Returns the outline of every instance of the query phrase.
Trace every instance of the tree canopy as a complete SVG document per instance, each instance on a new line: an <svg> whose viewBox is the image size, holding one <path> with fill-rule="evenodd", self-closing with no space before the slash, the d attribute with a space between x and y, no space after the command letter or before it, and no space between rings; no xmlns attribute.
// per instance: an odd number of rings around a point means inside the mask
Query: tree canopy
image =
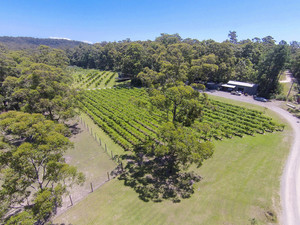
<svg viewBox="0 0 300 225"><path fill-rule="evenodd" d="M203 161L211 157L214 151L214 145L210 142L200 142L192 132L187 128L180 125L175 126L172 122L168 122L161 127L158 133L158 141L153 140L149 140L136 146L134 150L134 155L128 159L129 163L126 165L125 172L121 175L120 179L125 181L125 184L133 187L138 192L141 199L145 201L162 201L162 199L170 199L175 202L179 202L181 198L189 198L194 191L193 183L201 180L201 177L191 172L186 172L190 165L193 164L197 165L198 167L202 165Z"/></svg>
<svg viewBox="0 0 300 225"><path fill-rule="evenodd" d="M266 60L274 66L276 58L267 58L271 51L273 53L278 46L283 46L287 49L288 55L292 59L290 64L284 63L276 70L282 70L286 68L294 69L297 63L296 56L299 51L299 42L293 41L289 44L282 39L277 45L272 35L260 38L256 37L244 40L237 40L237 31L229 31L229 40L220 43L213 40L205 40L201 41L188 38L184 39L178 34L169 34L163 33L153 41L132 41L129 39L117 42L103 42L90 45L86 44L80 44L70 49L64 50L53 49L46 46L41 46L32 50L14 51L4 50L0 47L0 72L2 75L0 82L4 80L7 76L20 77L22 71L32 63L42 63L51 66L57 66L61 68L67 65L73 65L85 68L116 71L126 77L131 78L132 84L137 85L149 86L154 85L163 85L170 82L180 81L184 82L189 81L190 83L197 82L205 83L208 82L226 83L230 80L235 80L256 83L264 88L266 79L266 73L273 73L272 69L264 66ZM267 90L272 94L278 92L278 85L271 85L271 88ZM4 91L0 89L0 98L7 102Z"/></svg>
<svg viewBox="0 0 300 225"><path fill-rule="evenodd" d="M81 184L84 180L83 174L78 172L76 168L67 164L64 159L63 155L67 148L72 146L68 138L69 132L64 125L48 120L41 114L31 114L20 112L11 111L0 115L0 129L1 133L0 148L0 158L1 180L2 186L0 190L0 214L2 219L6 218L12 213L16 213L11 219L10 217L8 224L12 224L16 221L25 219L30 222L35 221L42 223L46 222L61 204L62 200L62 195L74 184ZM21 208L21 212L15 211Z"/></svg>
<svg viewBox="0 0 300 225"><path fill-rule="evenodd" d="M199 92L193 89L192 87L184 85L183 83L177 83L177 84L167 87L159 89L150 90L150 101L153 105L161 110L166 112L167 120L169 120L169 113L171 112L173 124L177 122L182 123L187 126L191 125L195 119L201 115L202 106L199 97Z"/></svg>
<svg viewBox="0 0 300 225"><path fill-rule="evenodd" d="M102 70L112 70L120 72L124 75L132 79L132 84L150 87L151 85L163 85L167 83L179 81L186 82L187 80L191 83L196 82L204 83L209 82L225 83L231 80L256 83L262 87L265 87L265 78L262 73L273 73L272 68L268 68L263 65L266 60L273 65L277 63L276 58L268 56L280 46L285 46L286 50L291 52L293 57L296 53L298 48L298 42L294 41L289 45L283 40L277 44L272 36L242 40L237 40L237 31L230 31L228 35L229 39L221 43L211 40L182 39L178 34L167 34L163 33L153 41L137 41L133 42L129 40L108 43L104 42L86 46L78 46L68 52L71 64L87 68L94 68ZM278 85L271 85L267 91L272 94L278 92ZM286 68L286 63L280 63L276 73Z"/></svg>
<svg viewBox="0 0 300 225"><path fill-rule="evenodd" d="M60 50L52 49L46 46L40 46L38 49L27 52L10 52L4 49L0 50L0 72L1 76L0 81L0 95L1 103L0 108L6 111L9 110L20 110L31 113L42 113L50 119L53 120L65 120L72 117L76 114L74 109L76 106L76 97L77 93L75 89L71 87L72 79L67 73L65 69L68 63L68 59L64 51Z"/></svg>

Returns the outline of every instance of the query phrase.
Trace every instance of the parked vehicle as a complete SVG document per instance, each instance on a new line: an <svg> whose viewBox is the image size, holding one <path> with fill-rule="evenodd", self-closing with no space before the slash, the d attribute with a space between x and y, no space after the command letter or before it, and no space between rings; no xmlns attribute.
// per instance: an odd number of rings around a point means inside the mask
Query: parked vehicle
<svg viewBox="0 0 300 225"><path fill-rule="evenodd" d="M254 97L255 100L263 102L267 102L267 99L266 99L262 97Z"/></svg>
<svg viewBox="0 0 300 225"><path fill-rule="evenodd" d="M231 91L232 96L233 95L236 95L241 96L242 93L239 91Z"/></svg>

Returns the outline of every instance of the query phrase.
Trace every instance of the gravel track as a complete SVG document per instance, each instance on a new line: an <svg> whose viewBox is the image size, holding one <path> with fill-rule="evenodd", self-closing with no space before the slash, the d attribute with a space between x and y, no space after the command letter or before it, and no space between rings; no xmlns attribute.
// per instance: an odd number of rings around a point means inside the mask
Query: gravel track
<svg viewBox="0 0 300 225"><path fill-rule="evenodd" d="M265 107L275 112L284 118L291 126L293 130L293 136L294 136L289 155L286 163L284 169L281 179L281 183L280 192L281 200L282 212L280 216L280 223L284 225L299 225L300 223L300 162L300 120L293 116L288 112L278 106L278 102L259 102L255 100L250 96L240 96L232 95L226 92L214 91L216 92L206 92L207 94L226 98L258 105Z"/></svg>

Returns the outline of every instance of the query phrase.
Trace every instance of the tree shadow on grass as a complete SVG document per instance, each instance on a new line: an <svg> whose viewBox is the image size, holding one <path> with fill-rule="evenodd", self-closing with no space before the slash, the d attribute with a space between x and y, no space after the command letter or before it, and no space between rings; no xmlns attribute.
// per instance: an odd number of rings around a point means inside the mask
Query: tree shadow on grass
<svg viewBox="0 0 300 225"><path fill-rule="evenodd" d="M150 201L156 202L160 202L167 199L171 200L174 202L180 202L184 198L189 198L194 192L193 183L198 182L203 179L192 172L181 172L177 170L170 171L170 163L166 157L154 157L150 159L145 157L131 156L126 155L122 157L128 162L123 172L119 177L120 180L124 180L125 185L132 187L139 195L140 199L146 202Z"/></svg>
<svg viewBox="0 0 300 225"><path fill-rule="evenodd" d="M69 129L71 133L71 136L74 136L82 132L83 131L80 127L78 123L77 122L73 124L67 124L67 126Z"/></svg>

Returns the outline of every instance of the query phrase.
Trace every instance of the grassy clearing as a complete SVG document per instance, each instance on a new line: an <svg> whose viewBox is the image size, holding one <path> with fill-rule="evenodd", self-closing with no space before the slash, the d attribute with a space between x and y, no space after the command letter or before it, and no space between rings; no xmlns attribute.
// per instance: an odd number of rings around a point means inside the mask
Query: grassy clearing
<svg viewBox="0 0 300 225"><path fill-rule="evenodd" d="M115 168L116 165L109 157L105 152L103 146L101 147L95 140L87 130L82 126L84 125L79 124L80 132L72 137L71 140L74 144L74 148L67 151L65 155L66 159L73 165L77 166L79 170L84 172L87 176L87 182L91 180L98 180L101 182L107 179L106 172L110 171Z"/></svg>
<svg viewBox="0 0 300 225"><path fill-rule="evenodd" d="M290 89L292 85L292 83L281 83L281 84L283 88L283 89L282 93L286 96L287 96ZM290 96L294 95L293 94L293 90L291 90Z"/></svg>
<svg viewBox="0 0 300 225"><path fill-rule="evenodd" d="M280 73L279 81L287 80L286 79L287 77L286 72L287 72L289 71L284 71Z"/></svg>
<svg viewBox="0 0 300 225"><path fill-rule="evenodd" d="M65 155L65 158L68 163L77 167L79 171L83 172L86 177L86 181L83 186L74 186L70 192L72 196L73 202L79 201L82 197L88 194L91 190L90 183L92 183L94 189L95 189L104 183L107 179L107 173L113 170L117 166L109 157L105 152L103 148L99 146L99 145L84 127L80 124L78 124L79 133L73 136L71 140L74 144L74 148L68 150ZM66 207L70 204L68 196L64 202L62 210L66 209Z"/></svg>
<svg viewBox="0 0 300 225"><path fill-rule="evenodd" d="M106 144L108 152L110 153L112 151L114 155L119 155L124 154L125 151L108 136L102 129L97 126L89 116L83 113L79 116L81 117L83 122L90 128L91 128L94 134L96 134L96 136L101 138L102 146L103 148L105 145Z"/></svg>
<svg viewBox="0 0 300 225"><path fill-rule="evenodd" d="M288 126L285 131L271 134L259 135L255 137L247 136L243 138L235 138L222 141L216 141L216 150L212 159L207 160L200 169L195 169L204 179L200 182L195 184L195 192L191 198L182 200L179 204L167 200L160 203L146 202L139 199L137 194L130 187L124 186L123 182L116 179L104 185L68 211L55 219L54 223L91 224L251 224L250 219L254 218L260 224L266 224L271 222L266 215L267 210L278 215L280 209L279 194L280 178L290 145L291 135L291 130ZM263 109L268 115L275 116L272 112L261 107L227 100L232 103L257 109ZM281 119L275 115L276 121L282 123ZM227 102L226 98L221 100Z"/></svg>

